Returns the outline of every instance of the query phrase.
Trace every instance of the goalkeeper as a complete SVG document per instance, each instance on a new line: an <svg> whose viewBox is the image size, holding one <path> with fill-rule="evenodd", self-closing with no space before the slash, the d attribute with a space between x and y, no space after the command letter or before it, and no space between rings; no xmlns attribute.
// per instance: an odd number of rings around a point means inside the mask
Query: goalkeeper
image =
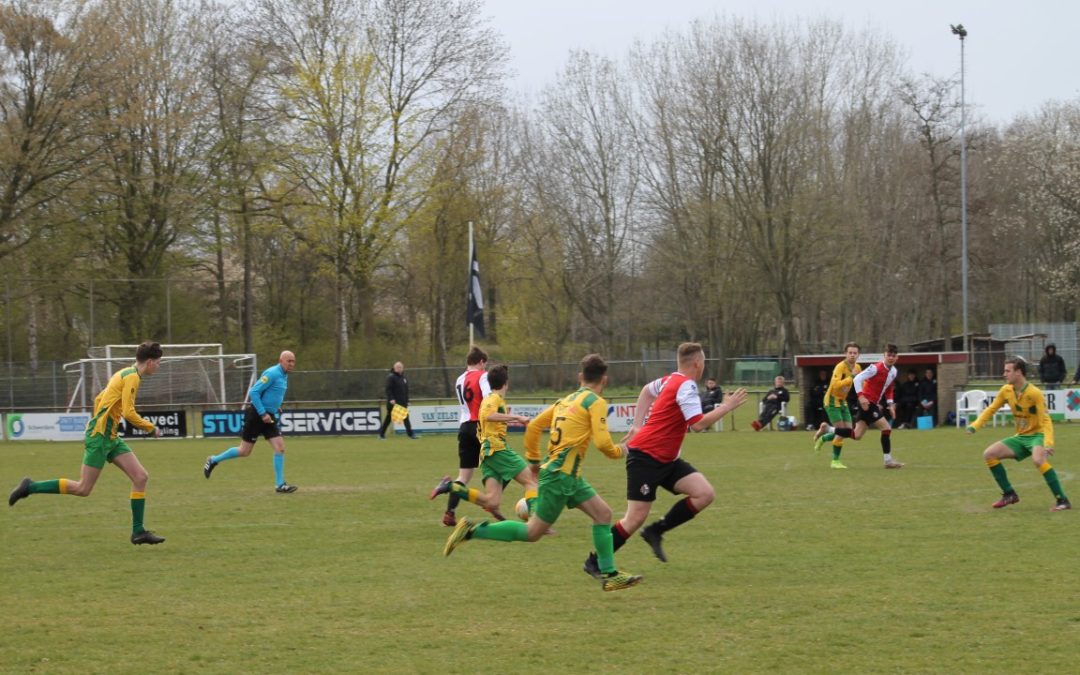
<svg viewBox="0 0 1080 675"><path fill-rule="evenodd" d="M217 465L226 460L250 455L260 434L270 443L274 453L275 491L279 493L291 493L297 491L297 486L289 484L284 479L285 444L278 426L278 417L288 384L288 374L295 368L296 358L292 351L284 350L280 355L278 364L267 369L248 392L249 404L245 409L245 419L241 435L242 441L239 446L230 448L220 454L208 457L202 469L207 480Z"/></svg>

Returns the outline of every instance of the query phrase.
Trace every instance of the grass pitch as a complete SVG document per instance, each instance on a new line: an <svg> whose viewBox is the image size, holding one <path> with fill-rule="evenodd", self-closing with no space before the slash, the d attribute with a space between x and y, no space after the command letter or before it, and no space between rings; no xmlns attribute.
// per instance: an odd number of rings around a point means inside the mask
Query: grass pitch
<svg viewBox="0 0 1080 675"><path fill-rule="evenodd" d="M141 442L132 445L151 474L145 522L168 541L155 547L130 545L129 483L117 469L107 468L90 498L35 494L0 516L4 616L0 644L0 671L53 673L432 672L1031 672L1075 667L1080 661L1080 596L1076 562L1080 512L1049 513L1052 497L1031 462L1006 464L1022 503L999 511L989 508L998 491L981 459L981 448L1008 431L987 429L972 437L947 429L895 432L894 455L908 466L900 471L883 470L876 431L844 450L848 471L829 470L829 451L814 455L808 432L728 432L690 435L683 454L717 486L717 503L664 539L670 563L660 563L636 536L616 556L620 568L646 576L641 586L607 594L580 567L591 546L588 517L566 512L552 535L535 544L468 541L447 559L440 552L449 530L439 523L445 501L426 498L438 478L456 468L456 439L449 434L403 439L289 437L286 477L301 488L292 496L273 493L270 447L260 441L252 457L221 464L208 482L200 472L205 457L230 443L205 440ZM22 476L77 478L82 448L74 443L0 443L0 489L10 490ZM1080 425L1058 425L1055 464L1067 493L1080 501ZM591 450L584 473L617 513L625 508L623 465ZM675 500L664 492L653 508L659 518ZM503 509L510 513L521 489L509 487ZM484 515L465 503L458 515Z"/></svg>

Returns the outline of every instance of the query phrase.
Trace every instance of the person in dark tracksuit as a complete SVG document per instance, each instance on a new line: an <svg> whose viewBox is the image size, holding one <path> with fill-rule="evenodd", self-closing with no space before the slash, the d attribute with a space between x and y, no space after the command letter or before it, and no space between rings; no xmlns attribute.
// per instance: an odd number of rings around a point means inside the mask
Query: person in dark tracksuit
<svg viewBox="0 0 1080 675"><path fill-rule="evenodd" d="M404 374L404 367L401 361L395 363L387 376L385 388L387 405L386 406L386 413L379 432L380 439L384 439L386 431L393 424L391 413L395 404L407 408L409 403L408 381ZM410 418L407 414L403 421L408 438L417 439L416 435L412 430Z"/></svg>

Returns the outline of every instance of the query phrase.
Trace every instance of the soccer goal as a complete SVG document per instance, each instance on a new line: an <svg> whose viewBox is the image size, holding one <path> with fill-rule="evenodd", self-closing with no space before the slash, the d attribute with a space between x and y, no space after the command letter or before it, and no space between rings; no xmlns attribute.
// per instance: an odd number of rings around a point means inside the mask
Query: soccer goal
<svg viewBox="0 0 1080 675"><path fill-rule="evenodd" d="M138 405L155 406L242 404L257 375L256 354L226 354L221 343L197 344L162 344L163 354L160 367L152 377L145 378L139 386ZM68 377L71 394L67 411L89 409L97 392L104 388L113 373L134 363L137 345L103 345L89 348L88 357L64 365L64 370Z"/></svg>

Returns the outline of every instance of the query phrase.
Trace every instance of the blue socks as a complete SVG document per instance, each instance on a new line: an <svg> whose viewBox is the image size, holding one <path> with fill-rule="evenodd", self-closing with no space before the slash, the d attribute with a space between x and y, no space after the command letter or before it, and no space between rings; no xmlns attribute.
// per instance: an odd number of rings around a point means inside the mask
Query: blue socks
<svg viewBox="0 0 1080 675"><path fill-rule="evenodd" d="M238 447L233 447L211 458L215 464L220 462L238 457L239 455Z"/></svg>
<svg viewBox="0 0 1080 675"><path fill-rule="evenodd" d="M275 476L276 481L275 486L281 486L284 482L284 462L285 456L282 454L275 453L273 457Z"/></svg>

